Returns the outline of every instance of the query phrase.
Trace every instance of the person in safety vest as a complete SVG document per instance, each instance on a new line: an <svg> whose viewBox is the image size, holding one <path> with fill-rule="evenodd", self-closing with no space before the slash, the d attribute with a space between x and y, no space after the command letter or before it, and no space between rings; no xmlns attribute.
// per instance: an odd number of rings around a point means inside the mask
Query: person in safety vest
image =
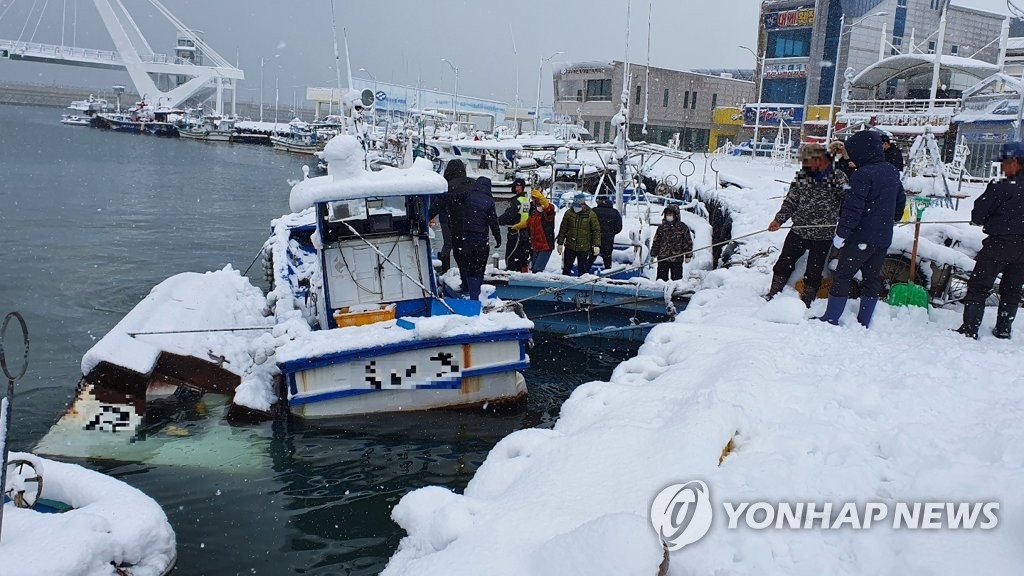
<svg viewBox="0 0 1024 576"><path fill-rule="evenodd" d="M526 194L526 181L521 178L516 178L512 185L512 191L514 195L508 207L499 218L499 224L507 226L506 251L506 270L520 272L529 272L530 238L528 227L528 220L530 212L530 199Z"/></svg>

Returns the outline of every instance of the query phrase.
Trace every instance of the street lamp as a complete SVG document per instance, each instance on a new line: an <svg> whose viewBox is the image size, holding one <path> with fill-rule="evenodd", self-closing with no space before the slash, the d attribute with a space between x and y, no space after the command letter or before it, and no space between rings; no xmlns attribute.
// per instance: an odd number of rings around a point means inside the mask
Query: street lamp
<svg viewBox="0 0 1024 576"><path fill-rule="evenodd" d="M535 126L534 134L536 135L538 131L540 118L541 88L543 65L557 56L566 53L563 51L559 51L545 58L541 58L539 63L537 87L537 95L535 113L536 114L534 126Z"/></svg>
<svg viewBox="0 0 1024 576"><path fill-rule="evenodd" d="M441 60L449 65L449 66L453 71L455 75L455 87L453 103L453 113L456 124L456 134L458 130L457 124L459 120L457 110L458 87L459 73L459 68L448 59L442 58Z"/></svg>
<svg viewBox="0 0 1024 576"><path fill-rule="evenodd" d="M755 85L757 92L757 98L755 114L755 121L753 143L751 154L752 159L757 155L757 147L759 140L760 117L763 85L763 79L764 71L763 69L767 48L759 58L751 48L741 45L738 47L746 50L751 53L755 60L755 73L759 75L760 81L755 80Z"/></svg>
<svg viewBox="0 0 1024 576"><path fill-rule="evenodd" d="M359 68L359 71L364 72L371 77L373 85L374 101L374 123L376 126L377 117L376 113L377 85L377 80L375 76L371 72L364 68Z"/></svg>
<svg viewBox="0 0 1024 576"><path fill-rule="evenodd" d="M834 66L834 76L832 90L830 97L829 108L829 117L826 138L826 142L831 141L832 137L834 121L834 113L836 89L839 77L839 63L841 52L841 48L844 35L865 20L872 17L886 16L889 13L885 11L880 11L871 14L865 15L849 25L849 30L845 30L845 11L842 15L840 21L840 34L837 43L836 53L833 64Z"/></svg>

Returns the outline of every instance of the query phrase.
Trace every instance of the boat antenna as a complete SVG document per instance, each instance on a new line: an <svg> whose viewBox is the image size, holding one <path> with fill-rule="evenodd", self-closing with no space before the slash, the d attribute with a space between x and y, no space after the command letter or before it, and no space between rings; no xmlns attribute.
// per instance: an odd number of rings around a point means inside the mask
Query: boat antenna
<svg viewBox="0 0 1024 576"><path fill-rule="evenodd" d="M653 2L649 4L648 32L647 37L647 60L645 76L645 102L643 122L641 133L645 136L647 135L647 131L649 104L649 88L651 41L651 22L652 18Z"/></svg>
<svg viewBox="0 0 1024 576"><path fill-rule="evenodd" d="M625 43L624 68L623 72L624 76L622 90L620 94L620 107L618 112L611 121L617 126L617 133L614 141L617 164L617 179L615 189L615 207L621 213L623 209L623 199L626 177L626 163L628 152L627 147L628 125L628 108L629 88L631 81L629 58L629 34L631 2L627 0L627 9Z"/></svg>
<svg viewBox="0 0 1024 576"><path fill-rule="evenodd" d="M509 26L512 42L516 73L516 88L515 97L516 99L514 107L514 128L517 135L518 135L519 126L518 119L518 110L520 106L519 79L518 56L517 48L513 28L510 20Z"/></svg>
<svg viewBox="0 0 1024 576"><path fill-rule="evenodd" d="M343 111L343 99L341 81L340 59L338 47L336 25L335 16L334 1L331 0L331 21L333 40L333 47L335 60L336 80L338 90L339 104L339 109ZM351 88L351 73L349 72L350 78L349 82Z"/></svg>

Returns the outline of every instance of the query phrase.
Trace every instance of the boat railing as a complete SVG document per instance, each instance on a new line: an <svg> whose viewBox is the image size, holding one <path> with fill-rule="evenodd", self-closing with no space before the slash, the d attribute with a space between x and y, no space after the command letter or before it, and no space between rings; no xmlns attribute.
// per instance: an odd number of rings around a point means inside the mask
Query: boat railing
<svg viewBox="0 0 1024 576"><path fill-rule="evenodd" d="M8 50L11 54L54 57L63 59L86 60L115 64L123 64L124 60L117 51L113 51L29 42L6 40L0 40L0 49ZM139 54L143 63L169 64L178 65L195 66L194 61L165 54L154 53L146 55Z"/></svg>

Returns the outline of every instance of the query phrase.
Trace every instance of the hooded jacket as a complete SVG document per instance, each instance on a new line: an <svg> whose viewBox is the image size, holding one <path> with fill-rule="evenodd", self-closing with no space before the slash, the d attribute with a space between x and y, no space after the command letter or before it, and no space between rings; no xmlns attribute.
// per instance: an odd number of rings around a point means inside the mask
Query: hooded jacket
<svg viewBox="0 0 1024 576"><path fill-rule="evenodd" d="M622 230L622 218L620 213L612 206L602 201L593 210L597 216L600 224L602 237L601 246L602 251L608 251L613 248L615 236Z"/></svg>
<svg viewBox="0 0 1024 576"><path fill-rule="evenodd" d="M478 177L474 182L467 196L465 204L465 212L464 237L466 241L477 242L486 242L489 231L496 241L500 240L500 230L494 201L491 192L491 180L485 177Z"/></svg>
<svg viewBox="0 0 1024 576"><path fill-rule="evenodd" d="M474 183L473 179L467 177L464 163L460 160L454 159L447 164L444 173L444 177L448 183L448 191L430 201L429 220L438 217L442 224L450 227L452 238L461 239L464 235L463 229L465 221L465 204L468 194Z"/></svg>
<svg viewBox="0 0 1024 576"><path fill-rule="evenodd" d="M850 181L850 189L845 196L836 233L848 243L862 243L874 246L887 246L891 244L894 223L902 217L906 197L897 169L885 160L879 132L866 130L854 134L846 142L846 149L850 158L858 167Z"/></svg>
<svg viewBox="0 0 1024 576"><path fill-rule="evenodd" d="M675 205L669 205L663 212L662 222L658 227L651 245L651 256L663 262L684 262L685 254L693 250L693 246L691 232L688 226L681 221L679 210ZM669 223L664 217L671 214L675 219Z"/></svg>

